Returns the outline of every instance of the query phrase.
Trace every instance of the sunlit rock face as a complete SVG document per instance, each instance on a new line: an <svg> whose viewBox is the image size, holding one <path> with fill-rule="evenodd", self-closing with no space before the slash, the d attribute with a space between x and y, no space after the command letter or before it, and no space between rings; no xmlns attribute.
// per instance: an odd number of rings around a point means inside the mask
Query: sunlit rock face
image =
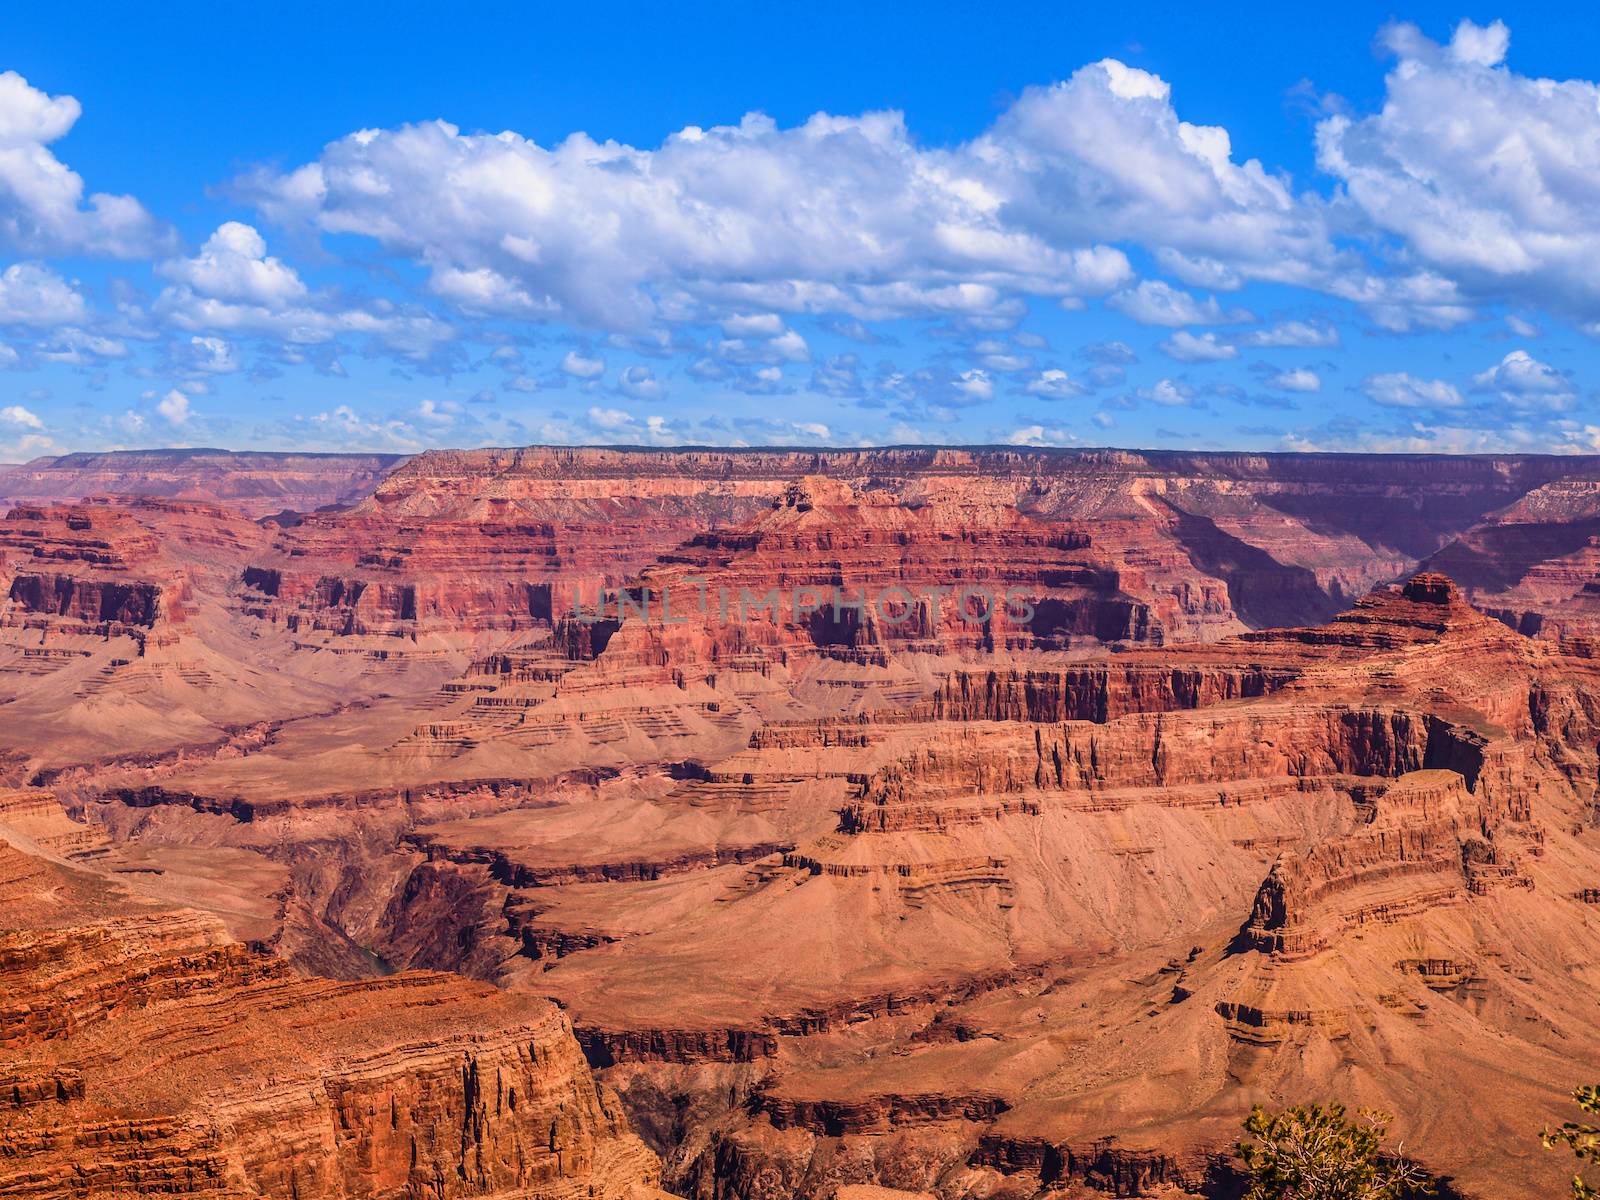
<svg viewBox="0 0 1600 1200"><path fill-rule="evenodd" d="M1230 1150L1249 1104L1335 1097L1392 1110L1409 1149L1466 1195L1514 1197L1565 1178L1529 1133L1574 1082L1600 1073L1592 1032L1600 927L1595 791L1600 740L1600 563L1588 544L1600 471L1588 460L895 449L829 452L534 450L432 452L399 462L272 463L223 457L29 466L41 478L0 527L0 1100L20 1114L0 1137L0 1191L53 1196L62 1188L311 1196L620 1195L658 1187L711 1200L934 1192L944 1199L1069 1189L1227 1196Z"/></svg>

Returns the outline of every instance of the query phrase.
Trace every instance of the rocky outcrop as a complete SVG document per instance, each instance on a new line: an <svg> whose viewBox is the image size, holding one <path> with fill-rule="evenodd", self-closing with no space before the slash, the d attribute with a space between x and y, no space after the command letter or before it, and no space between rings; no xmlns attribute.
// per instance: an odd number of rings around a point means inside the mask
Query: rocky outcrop
<svg viewBox="0 0 1600 1200"><path fill-rule="evenodd" d="M1464 899L1470 883L1463 836L1471 801L1464 778L1454 771L1435 769L1408 773L1386 787L1358 790L1356 800L1362 824L1354 833L1322 843L1307 852L1281 857L1259 891L1245 934L1254 948L1289 958L1309 956L1335 943L1346 931L1374 921L1393 922L1419 910Z"/></svg>
<svg viewBox="0 0 1600 1200"><path fill-rule="evenodd" d="M86 876L33 859L0 842L0 896L9 929L0 935L0 1098L9 1111L0 1131L0 1191L9 1196L124 1194L465 1197L509 1194L558 1197L630 1196L657 1180L654 1159L628 1131L616 1098L595 1086L567 1020L550 1005L434 973L349 984L293 976L282 963L227 942L210 919L140 903Z"/></svg>
<svg viewBox="0 0 1600 1200"><path fill-rule="evenodd" d="M148 627L155 625L160 605L160 589L152 584L101 580L84 580L64 575L19 574L12 577L10 599L23 612L71 618L89 624L113 623Z"/></svg>

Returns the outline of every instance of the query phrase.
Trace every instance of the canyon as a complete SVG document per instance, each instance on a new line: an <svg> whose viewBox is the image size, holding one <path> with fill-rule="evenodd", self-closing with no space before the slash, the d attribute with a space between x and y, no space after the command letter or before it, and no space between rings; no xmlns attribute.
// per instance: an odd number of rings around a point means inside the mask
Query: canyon
<svg viewBox="0 0 1600 1200"><path fill-rule="evenodd" d="M0 469L0 1152L0 1195L518 1196L800 1200L1239 1195L1235 1142L1249 1107L1334 1099L1394 1112L1396 1135L1450 1196L1558 1194L1571 1172L1537 1140L1575 1085L1600 1078L1600 650L1600 458L1546 456L1282 455L990 448L675 450L536 447L355 456L156 451L66 456Z"/></svg>

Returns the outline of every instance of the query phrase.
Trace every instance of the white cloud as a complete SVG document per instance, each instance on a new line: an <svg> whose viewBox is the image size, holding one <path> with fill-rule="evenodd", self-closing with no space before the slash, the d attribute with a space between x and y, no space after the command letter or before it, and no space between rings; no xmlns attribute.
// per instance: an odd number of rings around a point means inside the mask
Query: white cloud
<svg viewBox="0 0 1600 1200"><path fill-rule="evenodd" d="M1117 292L1107 300L1108 306L1143 324L1173 327L1180 326L1247 322L1255 318L1245 310L1226 312L1213 296L1203 301L1161 280L1144 280L1135 287Z"/></svg>
<svg viewBox="0 0 1600 1200"><path fill-rule="evenodd" d="M512 132L467 135L444 121L358 132L330 144L318 159L288 172L256 171L238 186L272 220L328 233L363 234L429 270L439 294L621 329L720 313L730 339L758 335L779 313L826 311L858 319L955 313L990 327L1017 319L1011 298L1020 294L1069 299L1105 294L1132 281L1122 243L1149 246L1162 269L1195 286L1230 288L1253 279L1319 285L1340 265L1321 200L1301 195L1255 160L1235 161L1227 130L1181 121L1164 80L1110 59L1087 65L1059 84L1028 89L981 137L949 148L922 148L909 135L901 113L818 114L787 129L756 112L732 126L685 128L649 150L574 134L548 149Z"/></svg>
<svg viewBox="0 0 1600 1200"><path fill-rule="evenodd" d="M190 338L190 352L188 356L188 365L192 370L215 374L229 373L238 370L239 364L232 347L226 340L216 337L197 336Z"/></svg>
<svg viewBox="0 0 1600 1200"><path fill-rule="evenodd" d="M1287 321L1264 329L1243 331L1232 339L1239 345L1264 348L1284 347L1317 348L1338 346L1340 340L1337 328L1329 324L1301 321Z"/></svg>
<svg viewBox="0 0 1600 1200"><path fill-rule="evenodd" d="M253 227L230 222L217 230L195 258L165 261L158 269L174 282L156 298L153 314L179 329L192 332L250 334L277 339L291 347L326 344L345 336L365 336L396 354L422 360L456 335L452 327L424 313L397 311L394 305L382 301L367 307L344 307L311 293L292 269L269 255L264 241Z"/></svg>
<svg viewBox="0 0 1600 1200"><path fill-rule="evenodd" d="M1459 63L1482 67L1494 67L1502 62L1509 48L1510 35L1508 27L1501 20L1496 20L1486 27L1479 27L1469 20L1463 20L1457 27L1449 47L1450 58Z"/></svg>
<svg viewBox="0 0 1600 1200"><path fill-rule="evenodd" d="M1297 368L1275 373L1266 380L1268 386L1278 390L1301 393L1314 393L1321 389L1321 379L1314 371L1304 368Z"/></svg>
<svg viewBox="0 0 1600 1200"><path fill-rule="evenodd" d="M802 336L793 330L787 330L771 340L769 344L776 353L786 361L797 362L809 361L810 357L809 347Z"/></svg>
<svg viewBox="0 0 1600 1200"><path fill-rule="evenodd" d="M163 230L133 197L95 193L85 200L83 180L46 148L69 132L81 115L81 105L71 96L50 97L13 71L0 72L0 243L7 243L26 254L76 253L132 257L152 252L167 238Z"/></svg>
<svg viewBox="0 0 1600 1200"><path fill-rule="evenodd" d="M1040 423L1016 428L1006 435L1004 439L1005 444L1019 446L1056 446L1070 444L1077 440L1061 430L1049 429Z"/></svg>
<svg viewBox="0 0 1600 1200"><path fill-rule="evenodd" d="M1013 373L1025 370L1032 366L1033 360L1030 356L1005 353L993 353L984 355L981 360L984 366L990 370L1002 373Z"/></svg>
<svg viewBox="0 0 1600 1200"><path fill-rule="evenodd" d="M587 357L576 351L569 351L562 359L560 369L566 374L578 379L589 380L597 378L605 373L605 364L603 359Z"/></svg>
<svg viewBox="0 0 1600 1200"><path fill-rule="evenodd" d="M952 383L954 390L966 400L977 402L989 401L993 396L993 383L986 371L979 369L971 369L961 373Z"/></svg>
<svg viewBox="0 0 1600 1200"><path fill-rule="evenodd" d="M120 340L90 333L75 327L69 326L51 331L36 344L35 353L41 361L72 365L88 365L107 360L129 357L128 346Z"/></svg>
<svg viewBox="0 0 1600 1200"><path fill-rule="evenodd" d="M183 426L191 416L189 398L182 392L174 389L169 391L158 401L156 408L159 414L172 426Z"/></svg>
<svg viewBox="0 0 1600 1200"><path fill-rule="evenodd" d="M0 423L16 427L22 427L38 430L43 430L43 422L37 415L30 410L20 405L11 405L0 408Z"/></svg>
<svg viewBox="0 0 1600 1200"><path fill-rule="evenodd" d="M0 443L0 462L25 462L57 450L57 446L51 438L45 435L36 433L28 433L22 435L14 441Z"/></svg>
<svg viewBox="0 0 1600 1200"><path fill-rule="evenodd" d="M19 324L41 326L53 326L83 321L88 315L87 304L75 288L46 267L32 263L16 263L0 272L0 324Z"/></svg>
<svg viewBox="0 0 1600 1200"><path fill-rule="evenodd" d="M1025 390L1028 394L1051 400L1064 400L1074 398L1085 394L1086 389L1071 379L1066 371L1058 369L1046 369L1026 385Z"/></svg>
<svg viewBox="0 0 1600 1200"><path fill-rule="evenodd" d="M1126 251L1137 246L1175 283L1218 293L1258 280L1311 289L1360 305L1383 329L1451 328L1470 318L1483 299L1559 308L1579 322L1600 321L1600 281L1586 269L1600 253L1600 88L1591 82L1530 79L1506 67L1507 28L1463 22L1442 48L1403 24L1383 34L1395 62L1382 108L1366 115L1334 109L1316 127L1317 164L1340 183L1330 197L1296 191L1287 176L1235 154L1228 130L1182 121L1167 82L1111 59L1084 65L1063 82L1027 89L976 139L944 148L918 145L898 112L816 116L787 129L756 112L732 126L683 128L652 149L574 135L548 148L512 132L469 135L442 121L349 134L294 171L256 170L237 187L273 221L327 235L363 235L428 272L431 290L472 311L551 317L608 329L652 329L664 322L720 321L730 342L779 337L785 314L813 311L852 321L943 315L971 329L1003 329L1024 315L1018 298L1038 295L1081 308L1085 297L1115 295L1114 307L1143 322L1174 328L1251 319L1158 278L1135 282ZM1333 345L1331 326L1289 321L1234 345Z"/></svg>
<svg viewBox="0 0 1600 1200"><path fill-rule="evenodd" d="M783 319L776 313L737 315L725 319L720 323L724 333L730 338L761 337L777 337L785 331Z"/></svg>
<svg viewBox="0 0 1600 1200"><path fill-rule="evenodd" d="M1406 257L1472 295L1501 299L1517 296L1588 319L1600 314L1600 280L1590 266L1600 257L1600 114L1600 88L1590 81L1541 79L1519 75L1503 64L1510 34L1500 21L1484 28L1463 20L1446 48L1436 45L1410 25L1390 26L1383 38L1398 60L1387 76L1387 93L1380 111L1365 117L1333 115L1320 122L1316 134L1318 166L1340 179L1356 216L1402 241Z"/></svg>
<svg viewBox="0 0 1600 1200"><path fill-rule="evenodd" d="M634 365L623 369L618 375L618 385L623 393L634 399L649 401L661 400L665 394L665 389L648 366Z"/></svg>
<svg viewBox="0 0 1600 1200"><path fill-rule="evenodd" d="M186 285L198 296L259 306L274 311L306 302L308 290L295 271L276 258L268 256L265 241L254 227L238 222L226 222L214 232L194 258L171 260L160 265L160 273L173 281Z"/></svg>
<svg viewBox="0 0 1600 1200"><path fill-rule="evenodd" d="M425 397L418 403L417 416L419 420L429 425L440 427L454 424L464 411L462 405L458 402Z"/></svg>
<svg viewBox="0 0 1600 1200"><path fill-rule="evenodd" d="M1188 406L1196 393L1194 388L1187 384L1167 378L1163 378L1150 388L1137 389L1136 396L1156 404L1168 407Z"/></svg>
<svg viewBox="0 0 1600 1200"><path fill-rule="evenodd" d="M1239 352L1235 346L1219 342L1215 333L1208 332L1197 336L1185 330L1178 330L1158 347L1169 356L1179 361L1192 363L1213 362L1235 358Z"/></svg>
<svg viewBox="0 0 1600 1200"><path fill-rule="evenodd" d="M597 429L609 432L627 429L636 424L631 413L621 409L593 406L588 409L587 415L588 423Z"/></svg>
<svg viewBox="0 0 1600 1200"><path fill-rule="evenodd" d="M1404 408L1455 408L1464 402L1457 389L1447 381L1422 379L1403 372L1371 374L1362 382L1362 390L1373 402L1387 407Z"/></svg>
<svg viewBox="0 0 1600 1200"><path fill-rule="evenodd" d="M1575 398L1570 380L1560 372L1519 349L1508 353L1501 362L1474 376L1473 380L1475 387L1495 392L1506 402L1518 405L1539 404L1558 409L1568 407Z"/></svg>

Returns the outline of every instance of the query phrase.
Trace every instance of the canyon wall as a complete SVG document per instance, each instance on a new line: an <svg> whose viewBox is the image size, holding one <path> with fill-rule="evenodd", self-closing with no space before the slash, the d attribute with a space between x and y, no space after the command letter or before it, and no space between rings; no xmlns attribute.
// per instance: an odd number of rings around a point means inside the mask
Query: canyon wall
<svg viewBox="0 0 1600 1200"><path fill-rule="evenodd" d="M108 485L15 503L0 524L0 822L8 831L0 991L0 1097L13 1099L0 1189L44 1196L67 1187L280 1195L614 1195L658 1186L706 1200L868 1200L871 1187L938 1196L1230 1195L1232 1147L1248 1105L1337 1097L1392 1109L1409 1148L1460 1195L1510 1198L1564 1176L1527 1133L1600 1065L1590 1049L1600 932L1598 783L1600 562L1587 543L1600 463L1581 458L1267 455L972 449L669 451L534 448L279 464L200 453L33 467ZM975 621L960 605L964 590L1014 599Z"/></svg>

